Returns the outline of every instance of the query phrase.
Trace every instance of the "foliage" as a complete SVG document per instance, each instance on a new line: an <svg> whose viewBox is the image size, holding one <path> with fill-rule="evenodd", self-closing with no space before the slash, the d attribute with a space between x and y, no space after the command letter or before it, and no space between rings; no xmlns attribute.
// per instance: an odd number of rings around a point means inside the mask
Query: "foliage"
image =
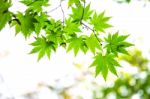
<svg viewBox="0 0 150 99"><path fill-rule="evenodd" d="M123 73L120 78L117 79L113 84L113 86L101 87L100 91L96 92L96 90L94 91L95 95L94 97L98 97L95 99L110 99L107 97L111 94L115 96L115 99L132 99L132 96L137 95L139 95L139 98L142 99L149 99L150 95L150 71L148 66L148 62L149 62L147 58L143 57L143 56L140 50L134 49L136 50L131 51L131 56L129 56L123 55L121 59L125 60L125 61L130 63L131 65L135 65L138 69L140 71L136 72L138 73L132 74ZM100 92L101 93L101 97L97 96ZM135 58L136 56L138 59L137 61ZM140 53L140 57L139 55Z"/></svg>
<svg viewBox="0 0 150 99"><path fill-rule="evenodd" d="M116 71L115 66L120 66L120 65L115 59L114 60L115 56L114 54L106 54L105 56L101 54L99 54L95 56L94 59L94 63L93 61L92 66L96 66L96 77L101 71L102 73L102 74L105 80L106 80L107 74L108 74L108 70L110 70L113 74L117 75Z"/></svg>
<svg viewBox="0 0 150 99"><path fill-rule="evenodd" d="M30 44L34 47L33 48L30 53L32 54L34 53L38 53L38 61L46 55L50 58L50 56L52 52L56 52L58 47L62 46L68 51L66 52L73 50L75 55L76 56L80 50L86 54L88 50L89 51L92 52L94 56L94 60L92 64L94 66L96 66L96 77L100 72L106 80L107 76L109 70L110 71L117 76L116 67L116 66L120 66L116 59L118 57L118 53L128 54L128 51L125 49L133 45L125 40L129 36L127 35L119 35L118 32L113 34L113 33L109 34L105 34L105 40L104 38L101 34L106 32L106 28L107 29L113 26L109 24L109 20L112 18L105 15L105 12L97 13L96 10L91 9L90 5L91 4L84 0L69 0L67 5L69 10L71 9L72 13L67 16L69 17L65 17L65 13L66 13L63 9L62 4L63 0L60 0L60 5L56 8L60 8L62 12L62 20L55 20L57 19L51 17L48 13L48 11L44 11L43 7L51 6L49 4L49 0L21 0L20 3L24 4L27 8L24 12L20 12L14 13L10 11L9 10L9 9L12 5L10 0L0 0L1 5L0 8L0 30L2 30L8 22L11 27L15 27L16 33L17 34L23 34L23 35L26 39L34 36L35 40ZM92 32L88 36L85 32L85 30L88 30L88 32ZM104 45L102 44L106 44L106 46ZM44 31L44 33L41 32Z"/></svg>

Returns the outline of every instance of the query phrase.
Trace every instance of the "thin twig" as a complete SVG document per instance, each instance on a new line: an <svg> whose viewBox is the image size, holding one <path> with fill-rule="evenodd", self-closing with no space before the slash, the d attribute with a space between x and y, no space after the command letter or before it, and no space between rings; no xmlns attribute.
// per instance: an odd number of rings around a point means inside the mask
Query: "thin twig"
<svg viewBox="0 0 150 99"><path fill-rule="evenodd" d="M98 41L100 45L102 45L101 42L95 32L95 30L86 25L86 24L82 22L80 23L88 29L91 30L94 34L94 35Z"/></svg>
<svg viewBox="0 0 150 99"><path fill-rule="evenodd" d="M62 6L60 5L58 5L58 6L47 12L50 13L56 10L60 7Z"/></svg>
<svg viewBox="0 0 150 99"><path fill-rule="evenodd" d="M63 16L63 25L64 27L65 15L61 2L62 4L62 1L60 1L60 2L60 6Z"/></svg>
<svg viewBox="0 0 150 99"><path fill-rule="evenodd" d="M84 2L82 14L80 21L81 25L85 26L86 28L91 30L94 34L94 35L98 41L101 47L101 44L102 46L101 42L96 34L94 29L91 28L84 23L82 21L84 16L85 6L85 2L86 4L85 0L84 1Z"/></svg>

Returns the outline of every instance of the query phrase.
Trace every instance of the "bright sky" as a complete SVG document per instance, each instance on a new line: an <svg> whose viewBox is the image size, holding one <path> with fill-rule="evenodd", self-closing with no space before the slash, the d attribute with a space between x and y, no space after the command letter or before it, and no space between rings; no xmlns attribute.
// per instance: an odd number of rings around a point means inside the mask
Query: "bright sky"
<svg viewBox="0 0 150 99"><path fill-rule="evenodd" d="M54 79L60 78L64 78L66 81L65 80L63 84L68 84L68 81L72 82L72 80L71 76L76 75L79 75L76 73L78 73L73 65L73 63L80 63L86 65L89 70L88 65L91 58L89 56L91 55L86 55L80 54L80 55L76 57L71 53L66 54L65 50L62 48L58 49L57 53L56 53L51 56L51 61L46 58L43 59L39 62L37 62L37 55L30 55L27 53L31 51L31 46L27 45L33 40L28 40L26 41L22 35L17 35L16 38L14 34L14 30L9 28L9 26L5 26L7 27L1 31L0 32L0 76L2 76L5 83L6 84L0 84L0 91L6 95L11 95L11 94L15 95L16 99L21 99L18 96L28 91L32 91L32 90L36 89L36 85L40 82L54 83ZM131 34L130 38L129 40L135 43L137 47L138 47L143 50L145 55L149 57L148 52L150 48L149 44L148 44L150 41L149 37L150 37L149 33L150 33L149 27L150 25L150 5L148 4L144 8L142 2L138 2L134 1L133 3L129 4L118 4L109 0L95 0L94 3L92 1L92 7L96 9L101 12L102 11L106 11L106 14L111 16L113 17L111 21L111 22L114 26L115 27L109 30L110 31L116 31L118 30L123 33L127 34ZM14 4L13 8L10 9L13 11L20 10L24 10L23 6L17 3L18 0L13 0ZM54 6L57 6L57 1L53 0L50 1L53 1ZM54 16L59 17L58 13L53 13ZM65 79L65 75L70 75L70 77L68 78ZM40 99L46 99L43 94ZM2 79L0 79L0 83L2 82ZM56 98L51 98L54 99L58 99ZM53 96L48 96L51 97Z"/></svg>

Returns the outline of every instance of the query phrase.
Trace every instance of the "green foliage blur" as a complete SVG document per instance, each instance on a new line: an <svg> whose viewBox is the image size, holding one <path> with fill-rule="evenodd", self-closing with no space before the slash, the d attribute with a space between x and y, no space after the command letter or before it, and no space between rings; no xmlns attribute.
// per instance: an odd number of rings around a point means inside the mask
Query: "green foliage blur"
<svg viewBox="0 0 150 99"><path fill-rule="evenodd" d="M149 60L143 56L141 51L136 49L130 52L131 56L128 56L124 55L119 58L122 60L124 60L129 63L133 66L134 66L138 69L138 73L133 74L123 73L122 73L121 77L120 77L115 81L111 87L101 87L97 93L97 91L93 91L94 94L93 99L112 99L108 97L112 96L111 95L116 98L113 99L131 99L135 96L138 96L138 99L150 99L150 70L148 66ZM98 94L101 94L99 97Z"/></svg>

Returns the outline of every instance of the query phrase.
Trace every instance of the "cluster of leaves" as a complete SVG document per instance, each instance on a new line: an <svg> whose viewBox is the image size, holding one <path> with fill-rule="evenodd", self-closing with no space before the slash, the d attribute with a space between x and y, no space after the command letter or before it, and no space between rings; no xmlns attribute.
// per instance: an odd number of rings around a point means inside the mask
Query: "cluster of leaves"
<svg viewBox="0 0 150 99"><path fill-rule="evenodd" d="M35 37L35 41L30 44L34 47L33 48L30 53L32 54L34 53L38 53L38 61L46 55L50 58L51 53L56 51L58 47L63 46L67 51L68 52L72 50L74 51L74 55L76 56L80 50L86 54L89 51L91 51L95 57L93 62L91 66L95 66L96 70L96 77L100 72L106 80L107 76L109 70L110 71L114 74L117 75L116 68L116 66L120 66L116 59L118 55L118 53L129 54L126 50L127 46L128 47L133 45L125 41L128 36L129 35L119 35L118 32L117 32L113 34L106 34L107 37L103 38L101 37L101 33L105 33L106 29L111 27L113 26L109 24L109 21L111 17L107 17L104 12L98 14L95 10L91 10L90 3L89 4L84 0L69 0L68 3L68 8L72 10L72 13L67 17L64 16L65 11L63 11L63 9L61 5L62 0L60 0L60 4L59 6L62 12L62 19L64 20L57 20L51 17L47 12L43 10L43 7L45 7L49 6L49 0L21 0L21 4L22 3L27 6L27 8L24 13L18 11L17 13L9 12L8 8L12 5L10 0L1 0L0 2L3 6L0 6L0 30L4 27L7 22L9 22L10 26L15 27L16 33L17 34L24 34L22 35L26 38L32 37L30 36L37 35L33 37ZM91 31L91 32L90 36L82 32L86 31L84 29ZM102 45L102 43L106 44L106 46Z"/></svg>
<svg viewBox="0 0 150 99"><path fill-rule="evenodd" d="M149 99L150 95L150 71L148 67L148 64L149 60L147 58L143 57L142 52L139 50L135 49L131 51L131 55L130 56L126 56L126 55L121 56L122 60L126 60L125 61L130 63L131 65L135 65L139 70L139 72L134 74L127 74L121 75L121 77L116 80L113 85L114 86L106 87L101 87L101 88L98 92L94 91L95 94L94 99L110 99L107 97L111 94L115 96L115 99L132 99L132 95L133 96L138 94L139 98L142 99ZM100 96L98 96L99 93L103 94ZM137 57L138 59L135 58Z"/></svg>
<svg viewBox="0 0 150 99"><path fill-rule="evenodd" d="M0 5L1 3L0 10L0 30L5 27L6 23L10 20L12 15L11 12L8 11L8 9L11 5L11 1L9 0L10 1L4 0L0 0Z"/></svg>

